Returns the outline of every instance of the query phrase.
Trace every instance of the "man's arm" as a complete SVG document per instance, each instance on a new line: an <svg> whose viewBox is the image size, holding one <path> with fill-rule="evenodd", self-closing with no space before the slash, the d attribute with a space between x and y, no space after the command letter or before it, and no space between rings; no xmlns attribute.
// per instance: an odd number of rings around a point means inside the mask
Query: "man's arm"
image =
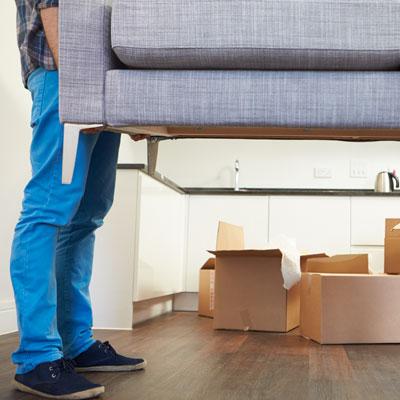
<svg viewBox="0 0 400 400"><path fill-rule="evenodd" d="M40 13L47 40L48 43L56 64L58 69L59 63L58 64L59 47L58 20L59 16L58 7L52 6L45 8L40 8L40 7L57 3L59 2L56 0L47 0L39 4L38 8L40 9ZM130 135L131 139L135 141L146 139L149 135L141 134L143 135L137 134L139 135ZM84 131L86 133L97 133L103 131L100 129L96 129L92 128ZM46 1L48 2L46 5Z"/></svg>
<svg viewBox="0 0 400 400"><path fill-rule="evenodd" d="M59 47L58 28L58 7L50 7L48 8L42 8L40 11L42 21L46 36L46 38L53 56L58 69L58 51Z"/></svg>

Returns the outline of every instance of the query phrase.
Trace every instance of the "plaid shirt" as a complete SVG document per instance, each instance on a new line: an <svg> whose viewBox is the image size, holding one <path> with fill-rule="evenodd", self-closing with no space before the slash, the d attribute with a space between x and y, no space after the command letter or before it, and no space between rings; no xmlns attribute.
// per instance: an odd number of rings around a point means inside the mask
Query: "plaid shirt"
<svg viewBox="0 0 400 400"><path fill-rule="evenodd" d="M27 80L30 73L40 66L50 70L56 70L57 67L47 42L40 14L40 9L51 7L58 7L58 0L15 0L17 8L17 28L18 44L21 56L22 72L22 76L25 87L27 87Z"/></svg>

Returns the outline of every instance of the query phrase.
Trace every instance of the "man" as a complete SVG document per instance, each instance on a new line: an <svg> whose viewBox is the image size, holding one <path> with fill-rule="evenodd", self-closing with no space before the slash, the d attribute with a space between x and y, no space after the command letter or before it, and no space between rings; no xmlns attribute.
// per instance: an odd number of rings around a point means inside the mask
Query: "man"
<svg viewBox="0 0 400 400"><path fill-rule="evenodd" d="M17 364L14 385L20 390L48 398L83 399L95 397L104 392L104 387L93 383L79 375L76 371L122 371L144 369L146 360L129 358L118 355L108 341L103 343L92 338L92 313L88 288L91 276L94 242L94 231L103 224L103 219L111 206L113 199L120 135L108 132L99 132L92 134L81 134L74 176L71 185L61 185L63 127L59 123L58 102L58 0L16 0L18 39L21 56L24 85L30 90L33 102L31 120L33 135L30 151L32 177L25 189L21 215L16 226L12 249L10 270L16 302L20 343L19 348L11 354L13 362Z"/></svg>

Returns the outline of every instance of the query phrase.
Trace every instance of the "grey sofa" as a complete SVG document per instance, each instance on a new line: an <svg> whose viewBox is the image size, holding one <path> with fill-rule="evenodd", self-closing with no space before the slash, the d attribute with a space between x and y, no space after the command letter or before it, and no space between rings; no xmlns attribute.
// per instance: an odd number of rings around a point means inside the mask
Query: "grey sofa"
<svg viewBox="0 0 400 400"><path fill-rule="evenodd" d="M164 138L197 137L374 140L400 140L400 2L393 0L97 0L62 0L60 8L60 118L64 125L64 162L63 183L71 181L79 131L86 127L99 126L117 132L149 134L149 163L154 171L158 141Z"/></svg>

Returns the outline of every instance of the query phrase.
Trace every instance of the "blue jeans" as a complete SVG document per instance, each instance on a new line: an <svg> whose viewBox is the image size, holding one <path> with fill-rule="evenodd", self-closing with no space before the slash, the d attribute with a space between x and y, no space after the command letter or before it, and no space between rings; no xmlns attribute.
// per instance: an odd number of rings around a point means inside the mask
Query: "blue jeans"
<svg viewBox="0 0 400 400"><path fill-rule="evenodd" d="M20 346L12 355L12 360L17 366L16 373L26 373L42 362L56 360L63 356L73 358L94 343L92 336L92 313L89 292L95 236L94 231L103 224L103 219L112 205L115 185L116 167L121 135L108 132L93 134L80 134L77 157L73 179L70 185L61 185L63 128L59 121L58 102L58 72L38 68L29 76L28 85L33 101L31 124L33 131L30 153L32 176L25 189L21 215L16 226L12 248L10 269L16 304Z"/></svg>

